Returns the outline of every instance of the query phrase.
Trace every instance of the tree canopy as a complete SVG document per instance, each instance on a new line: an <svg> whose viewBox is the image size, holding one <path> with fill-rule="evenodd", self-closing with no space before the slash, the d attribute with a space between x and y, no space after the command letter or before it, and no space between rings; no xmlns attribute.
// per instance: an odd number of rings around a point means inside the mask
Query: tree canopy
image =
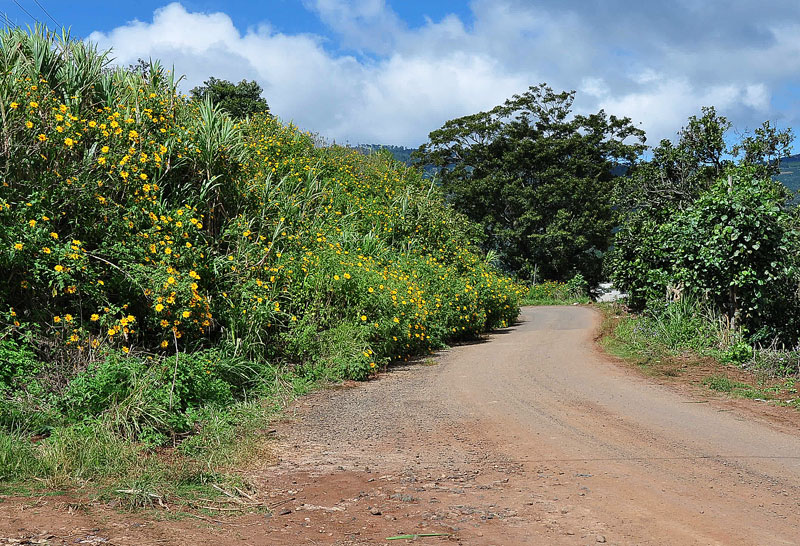
<svg viewBox="0 0 800 546"><path fill-rule="evenodd" d="M496 251L504 267L524 278L564 279L580 273L592 281L599 279L603 253L607 250L615 220L609 197L615 185L613 170L618 165L630 166L644 149L644 132L633 125L630 119L607 115L603 110L591 115L575 115L572 110L575 92L556 92L544 83L511 98L493 109L448 121L441 128L430 133L429 140L417 153L418 163L434 165L445 191L454 207L482 225L485 234L484 249Z"/></svg>
<svg viewBox="0 0 800 546"><path fill-rule="evenodd" d="M201 86L196 87L191 90L191 97L196 100L209 100L233 117L240 119L259 113L269 112L268 102L261 96L263 89L256 81L241 80L237 85L229 81L211 77Z"/></svg>

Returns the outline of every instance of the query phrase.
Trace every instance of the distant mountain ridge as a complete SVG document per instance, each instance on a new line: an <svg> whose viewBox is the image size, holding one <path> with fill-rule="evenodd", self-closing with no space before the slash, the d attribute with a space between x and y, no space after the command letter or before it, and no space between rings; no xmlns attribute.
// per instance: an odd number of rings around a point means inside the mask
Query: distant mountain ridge
<svg viewBox="0 0 800 546"><path fill-rule="evenodd" d="M368 144L361 144L354 147L363 153L367 154L383 150L389 151L392 155L394 159L407 165L412 166L411 154L417 150L416 148L410 148L394 145ZM434 165L424 165L422 169L424 177L432 177L436 171Z"/></svg>
<svg viewBox="0 0 800 546"><path fill-rule="evenodd" d="M790 156L786 157L781 160L781 172L773 178L781 182L790 190L794 192L800 190L800 154ZM396 160L411 166L412 164L411 155L416 149L402 146L392 145L370 144L361 144L354 147L366 154L382 150L388 150ZM627 169L623 166L615 166L611 172L616 176L623 176ZM425 173L429 175L433 173L433 166L428 165L423 169Z"/></svg>
<svg viewBox="0 0 800 546"><path fill-rule="evenodd" d="M800 190L800 154L798 154L781 159L780 169L780 173L773 178L779 181L785 185L790 190L794 192Z"/></svg>
<svg viewBox="0 0 800 546"><path fill-rule="evenodd" d="M369 153L381 150L386 150L390 152L396 160L411 166L411 154L417 149L394 145L368 144L361 144L355 147L365 153Z"/></svg>

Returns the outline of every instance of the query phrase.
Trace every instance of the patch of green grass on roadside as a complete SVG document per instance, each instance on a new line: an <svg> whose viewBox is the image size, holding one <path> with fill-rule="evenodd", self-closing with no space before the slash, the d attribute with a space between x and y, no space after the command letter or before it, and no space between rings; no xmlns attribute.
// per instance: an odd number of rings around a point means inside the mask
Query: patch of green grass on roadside
<svg viewBox="0 0 800 546"><path fill-rule="evenodd" d="M645 374L657 377L675 377L689 369L695 377L707 369L710 373L699 382L708 389L734 397L769 401L777 405L789 406L800 409L799 383L797 373L774 373L785 369L794 371L796 367L794 352L784 352L750 351L751 359L743 361L734 357L741 353L742 342L734 338L727 348L720 341L720 332L715 333L714 324L697 314L692 315L691 306L667 308L660 316L634 315L629 313L618 303L596 305L603 316L598 342L607 353L637 367ZM765 364L766 356L773 359ZM733 373L737 379L730 378Z"/></svg>
<svg viewBox="0 0 800 546"><path fill-rule="evenodd" d="M566 282L554 281L546 281L534 284L529 287L528 292L522 299L521 305L530 306L567 305L576 303L581 304L587 304L591 302L588 296L588 285L581 275L576 275L574 278Z"/></svg>
<svg viewBox="0 0 800 546"><path fill-rule="evenodd" d="M723 375L712 375L703 380L703 384L715 391L742 395L749 394L755 391L754 387L742 382L734 381Z"/></svg>
<svg viewBox="0 0 800 546"><path fill-rule="evenodd" d="M782 382L777 383L764 381L764 379L755 377L752 383L733 380L721 374L715 374L704 379L703 384L712 390L736 397L769 401L775 402L776 404L800 408L800 399L797 395L797 383L795 378L787 378Z"/></svg>
<svg viewBox="0 0 800 546"><path fill-rule="evenodd" d="M48 438L32 439L29 434L15 433L0 430L0 483L2 494L23 497L69 492L81 488L80 496L111 502L123 509L148 509L163 510L163 506L178 507L191 511L204 504L199 499L217 499L225 496L219 489L248 491L249 487L243 483L239 470L256 461L261 463L274 457L270 452L268 427L286 405L300 393L306 393L324 386L322 382L304 381L297 385L288 380L280 388L257 399L237 402L227 408L213 407L205 408L196 418L196 431L184 438L176 438L172 447L154 447L122 437L116 433L111 422L100 419L54 428Z"/></svg>

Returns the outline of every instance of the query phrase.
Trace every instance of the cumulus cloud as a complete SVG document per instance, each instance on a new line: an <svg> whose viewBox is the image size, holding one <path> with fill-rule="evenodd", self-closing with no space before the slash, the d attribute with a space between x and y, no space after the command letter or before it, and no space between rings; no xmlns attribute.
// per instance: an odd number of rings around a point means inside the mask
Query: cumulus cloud
<svg viewBox="0 0 800 546"><path fill-rule="evenodd" d="M155 10L151 21L133 21L105 33L95 32L87 38L112 49L119 64L131 64L139 58L159 58L186 76L186 90L212 76L231 80L256 79L262 86L274 113L328 138L353 143L377 142L417 146L447 119L487 109L534 84L546 82L556 89L577 89L576 110L586 112L604 108L610 113L629 116L647 131L650 143L673 136L688 116L699 112L701 106L712 105L742 127L752 127L768 117L789 125L800 117L800 111L776 111L772 102L773 89L786 85L790 75L800 71L800 28L790 21L800 20L800 6L792 0L772 11L754 2L667 0L658 4L618 0L594 4L576 0L473 0L469 22L452 15L411 28L384 0L304 0L304 5L325 24L333 36L276 33L266 20L244 31L237 29L227 14L192 12L176 2Z"/></svg>

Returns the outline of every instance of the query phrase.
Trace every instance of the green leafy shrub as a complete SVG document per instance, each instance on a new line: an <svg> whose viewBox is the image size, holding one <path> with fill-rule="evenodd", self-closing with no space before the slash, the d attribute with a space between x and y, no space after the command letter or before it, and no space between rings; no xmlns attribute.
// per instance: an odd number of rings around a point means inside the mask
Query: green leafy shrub
<svg viewBox="0 0 800 546"><path fill-rule="evenodd" d="M0 31L0 112L4 142L0 152L0 334L0 348L0 425L9 429L51 434L43 451L90 441L92 427L153 446L214 425L206 412L230 408L254 396L271 396L282 383L302 393L315 382L370 376L389 363L432 351L452 341L513 323L523 289L488 264L474 243L480 229L448 206L439 188L385 154L363 155L352 149L316 146L311 136L264 113L236 121L211 102L179 98L174 75L153 61L145 70L110 69L107 53L37 28L30 32L10 28Z"/></svg>
<svg viewBox="0 0 800 546"><path fill-rule="evenodd" d="M659 225L645 219L643 214L634 216L617 235L615 250L609 261L615 285L629 293L631 305L640 307L649 302L663 301L670 286L680 296L686 294L707 302L715 312L726 316L734 328L742 328L751 342L778 340L794 346L800 324L800 300L797 296L798 269L796 249L800 248L798 232L785 190L777 182L759 176L756 168L742 166L716 182L693 202Z"/></svg>
<svg viewBox="0 0 800 546"><path fill-rule="evenodd" d="M28 346L13 339L0 339L0 394L23 387L22 383L30 382L37 373L41 365L32 349Z"/></svg>

